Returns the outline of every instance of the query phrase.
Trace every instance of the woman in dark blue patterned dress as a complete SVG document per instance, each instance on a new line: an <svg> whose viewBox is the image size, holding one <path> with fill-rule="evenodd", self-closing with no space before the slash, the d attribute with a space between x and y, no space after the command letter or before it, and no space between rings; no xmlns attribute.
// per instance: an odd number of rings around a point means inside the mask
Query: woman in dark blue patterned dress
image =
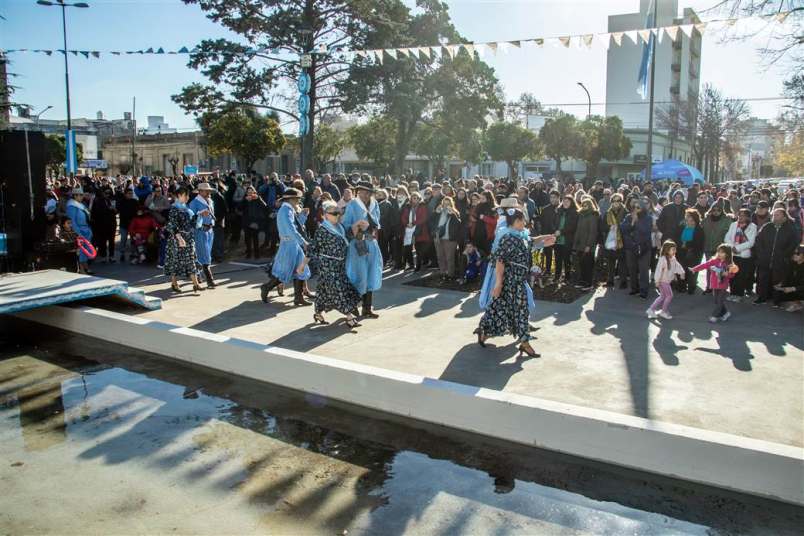
<svg viewBox="0 0 804 536"><path fill-rule="evenodd" d="M164 271L165 275L171 277L171 287L176 294L181 292L178 282L178 276L188 277L193 281L193 291L203 290L198 281L197 273L194 235L196 216L186 205L189 195L187 188L181 187L176 192L174 202L168 214L168 221L164 231L167 239L165 264Z"/></svg>
<svg viewBox="0 0 804 536"><path fill-rule="evenodd" d="M346 316L346 323L351 329L359 325L354 313L362 299L355 288L348 279L346 272L346 259L348 244L344 228L339 221L341 212L335 202L328 201L322 204L324 218L322 224L317 230L310 247L311 257L315 258L319 267L319 277L314 302L315 307L314 322L324 324L329 323L323 318L323 313L335 309Z"/></svg>
<svg viewBox="0 0 804 536"><path fill-rule="evenodd" d="M496 270L495 285L491 294L493 301L488 305L477 329L478 343L485 347L486 338L504 335L509 332L516 337L520 354L526 354L532 357L538 357L530 344L529 310L526 284L531 265L530 239L525 226L525 215L520 209L509 208L505 213L507 226L500 238L497 248L492 254L489 269Z"/></svg>

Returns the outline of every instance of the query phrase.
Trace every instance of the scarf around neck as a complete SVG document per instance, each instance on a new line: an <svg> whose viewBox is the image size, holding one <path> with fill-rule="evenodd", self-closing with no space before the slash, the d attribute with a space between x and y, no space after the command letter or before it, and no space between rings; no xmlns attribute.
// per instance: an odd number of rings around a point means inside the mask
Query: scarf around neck
<svg viewBox="0 0 804 536"><path fill-rule="evenodd" d="M322 222L322 227L326 229L329 232L339 237L348 245L348 241L345 235L345 231L342 224L338 223L339 224L334 225L325 218Z"/></svg>

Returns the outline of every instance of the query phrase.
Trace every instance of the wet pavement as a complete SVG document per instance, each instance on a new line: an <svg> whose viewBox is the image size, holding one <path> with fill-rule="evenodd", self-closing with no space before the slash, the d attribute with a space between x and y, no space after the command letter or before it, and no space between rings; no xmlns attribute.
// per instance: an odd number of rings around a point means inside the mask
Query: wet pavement
<svg viewBox="0 0 804 536"><path fill-rule="evenodd" d="M0 534L522 534L799 534L804 522L804 509L588 462L548 452L516 446L414 422L406 422L267 385L192 368L149 355L83 338L49 332L46 343L19 343L21 332L14 332L14 344L7 334L0 355Z"/></svg>

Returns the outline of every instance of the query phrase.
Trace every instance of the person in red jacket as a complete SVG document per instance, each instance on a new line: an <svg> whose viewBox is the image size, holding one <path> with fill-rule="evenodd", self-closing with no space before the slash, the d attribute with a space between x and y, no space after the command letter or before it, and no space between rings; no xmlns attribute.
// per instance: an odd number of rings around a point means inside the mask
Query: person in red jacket
<svg viewBox="0 0 804 536"><path fill-rule="evenodd" d="M146 248L148 239L153 231L157 228L156 222L149 212L140 204L134 217L131 221L128 228L128 235L132 241L132 251L131 264L144 263L146 259Z"/></svg>

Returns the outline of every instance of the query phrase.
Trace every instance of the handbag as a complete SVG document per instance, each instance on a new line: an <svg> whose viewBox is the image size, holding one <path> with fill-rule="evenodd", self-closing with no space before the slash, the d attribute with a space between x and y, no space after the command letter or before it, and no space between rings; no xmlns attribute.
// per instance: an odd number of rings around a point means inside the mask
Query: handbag
<svg viewBox="0 0 804 536"><path fill-rule="evenodd" d="M612 250L612 251L617 249L617 230L616 225L611 225L605 242L605 249L608 250Z"/></svg>

